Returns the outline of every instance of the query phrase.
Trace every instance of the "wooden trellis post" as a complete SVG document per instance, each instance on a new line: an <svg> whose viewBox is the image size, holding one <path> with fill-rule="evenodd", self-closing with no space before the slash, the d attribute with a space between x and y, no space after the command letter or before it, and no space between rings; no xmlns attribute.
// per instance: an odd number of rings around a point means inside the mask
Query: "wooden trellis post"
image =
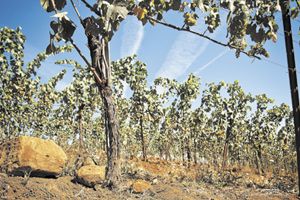
<svg viewBox="0 0 300 200"><path fill-rule="evenodd" d="M284 31L285 39L286 51L288 66L288 71L289 77L292 102L294 121L295 130L296 148L297 157L298 177L298 194L300 197L300 115L299 98L297 80L296 66L295 59L293 44L290 15L290 1L288 0L282 0L281 2L280 0L282 12L282 16Z"/></svg>

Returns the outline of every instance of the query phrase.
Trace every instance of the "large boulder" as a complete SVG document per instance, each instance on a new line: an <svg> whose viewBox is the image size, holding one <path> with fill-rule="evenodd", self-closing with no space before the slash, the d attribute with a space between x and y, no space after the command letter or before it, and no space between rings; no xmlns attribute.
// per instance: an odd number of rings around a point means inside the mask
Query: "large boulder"
<svg viewBox="0 0 300 200"><path fill-rule="evenodd" d="M16 175L24 175L24 173L30 173L31 176L46 177L53 177L58 175L62 173L64 167L67 160L67 157L64 151L56 144L51 140L46 140L38 138L26 136L21 136L14 139L8 141L4 141L0 146L0 166L2 170L9 174Z"/></svg>
<svg viewBox="0 0 300 200"><path fill-rule="evenodd" d="M82 167L78 170L76 174L77 180L80 183L88 187L93 187L98 184L102 183L105 179L105 166L98 166L93 164L91 165L87 165Z"/></svg>

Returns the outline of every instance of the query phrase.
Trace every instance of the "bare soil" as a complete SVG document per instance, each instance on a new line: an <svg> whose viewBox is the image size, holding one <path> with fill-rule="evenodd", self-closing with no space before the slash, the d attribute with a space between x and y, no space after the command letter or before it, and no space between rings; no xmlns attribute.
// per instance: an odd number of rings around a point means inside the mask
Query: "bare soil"
<svg viewBox="0 0 300 200"><path fill-rule="evenodd" d="M152 188L143 194L133 194L130 188L130 182L133 180L124 180L119 189L111 190L102 187L90 188L83 186L75 182L72 177L68 176L62 177L55 179L51 179L31 177L25 185L26 180L22 177L8 177L2 173L0 176L0 199L71 199L107 199L111 200L116 199L154 199L177 200L187 200L202 199L206 200L231 199L237 199L242 200L246 199L261 200L274 200L285 199L287 200L298 199L295 193L284 192L278 189L259 189L235 186L216 187L216 186L209 184L190 182L172 182L158 181L154 184L152 184Z"/></svg>
<svg viewBox="0 0 300 200"><path fill-rule="evenodd" d="M263 175L258 175L253 169L245 167L241 168L235 167L225 170L220 170L208 165L196 165L188 167L178 162L169 162L155 158L149 159L147 162L135 158L127 160L122 160L122 180L119 187L113 190L109 190L98 185L94 188L86 187L76 182L73 176L64 176L57 178L44 178L32 177L28 178L20 177L12 177L0 173L0 199L27 199L25 200L36 199L41 200L46 199L65 200L63 199L106 200L126 200L134 199L157 200L223 200L230 199L245 200L249 199L258 200L288 200L297 199L296 191L297 183L295 174L279 174L275 175L270 172ZM133 192L132 186L135 180L144 180L151 185L151 188L142 194L137 194Z"/></svg>

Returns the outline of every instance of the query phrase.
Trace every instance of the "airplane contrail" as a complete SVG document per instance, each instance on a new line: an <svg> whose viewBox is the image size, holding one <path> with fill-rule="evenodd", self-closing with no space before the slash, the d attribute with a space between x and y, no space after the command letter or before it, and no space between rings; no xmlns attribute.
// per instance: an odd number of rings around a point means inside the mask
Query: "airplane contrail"
<svg viewBox="0 0 300 200"><path fill-rule="evenodd" d="M200 68L195 72L193 72L197 75L199 75L199 73L208 67L216 61L222 57L227 53L229 52L229 49L227 49L223 51L207 63Z"/></svg>

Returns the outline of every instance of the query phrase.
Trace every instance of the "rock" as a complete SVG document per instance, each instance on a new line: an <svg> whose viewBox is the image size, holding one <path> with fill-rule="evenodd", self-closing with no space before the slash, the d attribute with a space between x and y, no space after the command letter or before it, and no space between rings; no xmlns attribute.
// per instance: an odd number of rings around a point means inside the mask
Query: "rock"
<svg viewBox="0 0 300 200"><path fill-rule="evenodd" d="M105 179L105 166L89 165L87 165L82 167L77 171L76 176L78 182L88 187L93 187L98 184L102 183Z"/></svg>
<svg viewBox="0 0 300 200"><path fill-rule="evenodd" d="M62 173L64 167L67 160L67 157L64 151L56 144L51 140L46 140L38 138L26 136L21 136L14 139L8 141L4 141L0 146L0 165L1 169L9 174L22 176L26 174L27 175L42 177L47 177L56 176Z"/></svg>
<svg viewBox="0 0 300 200"><path fill-rule="evenodd" d="M3 179L8 177L7 174L3 173L0 173L0 179Z"/></svg>
<svg viewBox="0 0 300 200"><path fill-rule="evenodd" d="M95 164L94 160L90 157L87 157L84 159L83 166L94 165L95 165Z"/></svg>
<svg viewBox="0 0 300 200"><path fill-rule="evenodd" d="M140 180L136 180L132 185L131 188L133 193L143 193L150 189L151 189L151 187L150 183L141 179L138 179Z"/></svg>
<svg viewBox="0 0 300 200"><path fill-rule="evenodd" d="M154 185L158 183L158 179L154 179L153 181L152 179L152 184L154 184Z"/></svg>

